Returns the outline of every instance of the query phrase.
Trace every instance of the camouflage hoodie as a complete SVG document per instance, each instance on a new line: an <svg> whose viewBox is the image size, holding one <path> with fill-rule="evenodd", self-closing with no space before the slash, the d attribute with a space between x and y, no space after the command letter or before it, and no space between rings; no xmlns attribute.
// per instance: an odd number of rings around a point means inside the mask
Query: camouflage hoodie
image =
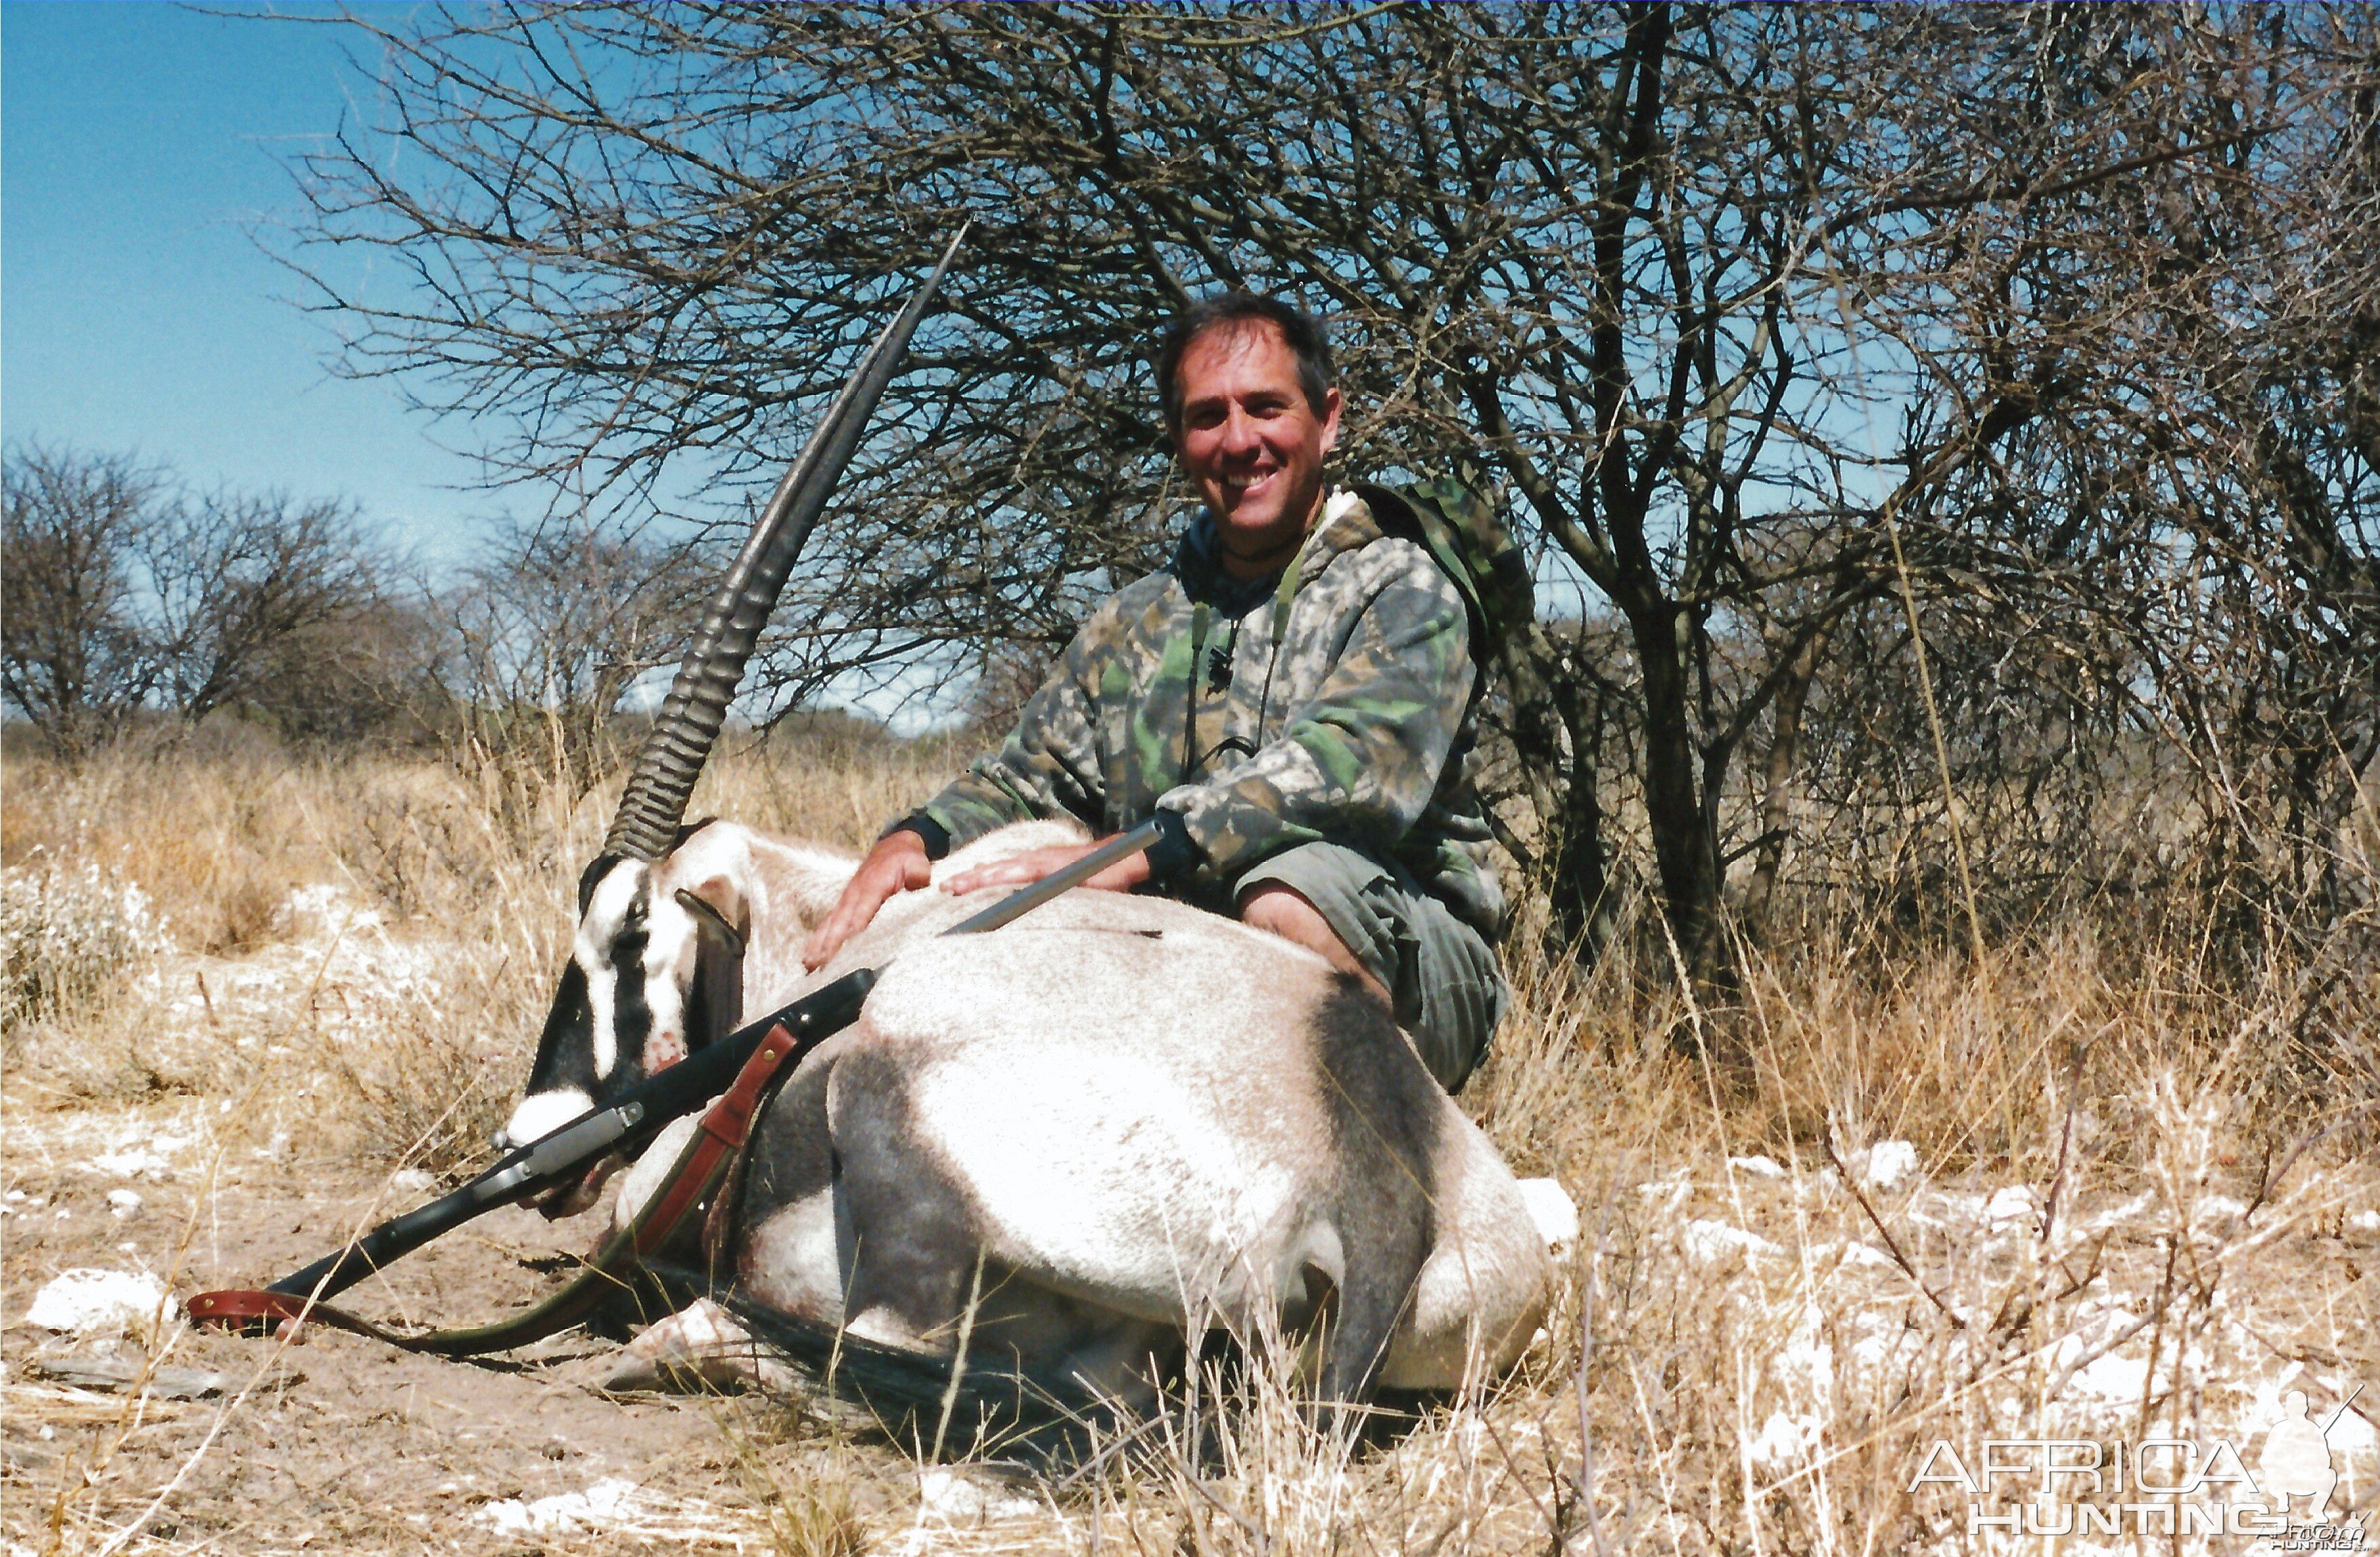
<svg viewBox="0 0 2380 1557"><path fill-rule="evenodd" d="M1198 516L1172 563L1110 597L1082 627L1001 750L976 762L918 813L960 845L1010 821L1067 813L1100 834L1122 831L1162 809L1182 822L1151 856L1162 883L1219 903L1240 876L1267 858L1305 842L1328 839L1399 864L1456 915L1493 941L1502 903L1486 852L1488 830L1464 769L1475 742L1474 672L1463 600L1420 544L1383 533L1360 498L1341 491L1284 574L1255 582L1233 581L1217 564L1211 516Z"/></svg>

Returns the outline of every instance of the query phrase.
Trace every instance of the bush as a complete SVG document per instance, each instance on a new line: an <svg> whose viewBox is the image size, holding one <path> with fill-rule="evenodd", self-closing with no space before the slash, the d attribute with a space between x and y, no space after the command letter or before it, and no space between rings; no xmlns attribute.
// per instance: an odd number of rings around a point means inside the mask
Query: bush
<svg viewBox="0 0 2380 1557"><path fill-rule="evenodd" d="M90 863L75 872L53 867L0 869L0 1037L12 1037L28 1025L97 1006L140 963L167 945L164 924L144 892Z"/></svg>

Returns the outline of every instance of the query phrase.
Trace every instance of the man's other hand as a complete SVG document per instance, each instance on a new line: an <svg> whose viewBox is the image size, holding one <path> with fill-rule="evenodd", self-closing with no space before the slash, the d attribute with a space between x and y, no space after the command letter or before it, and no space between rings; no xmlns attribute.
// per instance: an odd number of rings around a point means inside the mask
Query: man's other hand
<svg viewBox="0 0 2380 1557"><path fill-rule="evenodd" d="M964 894L993 887L1019 888L1038 881L1082 858L1110 840L1103 839L1090 843L1037 849L952 875L941 885L946 893ZM1128 892L1150 879L1151 871L1145 850L1111 865L1082 884L1099 890Z"/></svg>
<svg viewBox="0 0 2380 1557"><path fill-rule="evenodd" d="M921 889L931 883L931 867L923 840L917 833L903 827L882 836L861 862L831 911L813 931L803 949L804 967L813 971L826 964L854 936L869 924L886 901L900 892Z"/></svg>

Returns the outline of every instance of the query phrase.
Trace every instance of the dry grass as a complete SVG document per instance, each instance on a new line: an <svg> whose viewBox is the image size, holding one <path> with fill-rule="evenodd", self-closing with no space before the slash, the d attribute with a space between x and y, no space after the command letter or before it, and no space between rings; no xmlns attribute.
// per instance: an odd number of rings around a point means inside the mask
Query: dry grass
<svg viewBox="0 0 2380 1557"><path fill-rule="evenodd" d="M1955 1488L1911 1484L1937 1439L1970 1456L1987 1439L2229 1438L2248 1460L2283 1388L2305 1389L2321 1413L2365 1384L2340 1433L2341 1502L2373 1507L2380 1397L2380 1209L2372 962L2331 959L2318 989L2277 953L2242 979L2180 930L2066 923L1990 954L1895 964L1854 939L1758 957L1722 1008L1694 1005L1619 950L1585 977L1532 961L1515 968L1520 1007L1464 1101L1521 1174L1557 1175L1581 1202L1585 1226L1545 1332L1515 1375L1367 1443L1311 1420L1282 1380L1211 1378L1178 1415L1071 1481L1016 1485L918 1466L809 1418L734 1429L757 1549L834 1554L935 1551L1899 1552L1988 1549ZM393 759L127 752L71 772L11 757L0 851L10 870L96 868L153 899L175 945L98 1001L43 1011L8 1035L10 1128L38 1115L203 1105L223 1148L267 1146L322 1162L468 1169L522 1075L565 937L575 870L598 841L609 797L543 793L528 823L496 825L485 777ZM696 808L854 846L950 770L954 755L823 726L809 742L718 762ZM15 1498L8 1539L41 1550L44 1519ZM2010 1479L1985 1511L2021 1507Z"/></svg>

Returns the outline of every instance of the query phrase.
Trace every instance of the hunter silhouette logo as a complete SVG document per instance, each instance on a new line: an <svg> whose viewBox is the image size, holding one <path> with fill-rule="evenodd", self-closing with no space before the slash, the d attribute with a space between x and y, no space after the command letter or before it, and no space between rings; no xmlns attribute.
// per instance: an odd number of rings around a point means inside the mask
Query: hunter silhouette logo
<svg viewBox="0 0 2380 1557"><path fill-rule="evenodd" d="M2301 1496L2311 1499L2305 1522L2320 1524L2338 1479L2326 1437L2347 1409L2345 1402L2318 1428L2308 1417L2308 1399L2302 1391L2291 1390L2283 1396L2280 1417L2269 1429L2257 1466L2257 1488L2277 1503L2276 1512L2288 1515L2290 1502Z"/></svg>
<svg viewBox="0 0 2380 1557"><path fill-rule="evenodd" d="M2340 1478L2329 1437L2362 1392L2360 1384L2318 1425L2309 1417L2307 1395L2292 1389L2282 1397L2280 1414L2268 1429L2257 1463L2257 1487L2284 1525L2269 1550L2277 1553L2328 1551L2357 1552L2366 1550L2367 1529L2358 1522L2329 1523L2328 1504ZM2301 1522L2290 1523L2291 1504L2301 1496L2309 1501Z"/></svg>

